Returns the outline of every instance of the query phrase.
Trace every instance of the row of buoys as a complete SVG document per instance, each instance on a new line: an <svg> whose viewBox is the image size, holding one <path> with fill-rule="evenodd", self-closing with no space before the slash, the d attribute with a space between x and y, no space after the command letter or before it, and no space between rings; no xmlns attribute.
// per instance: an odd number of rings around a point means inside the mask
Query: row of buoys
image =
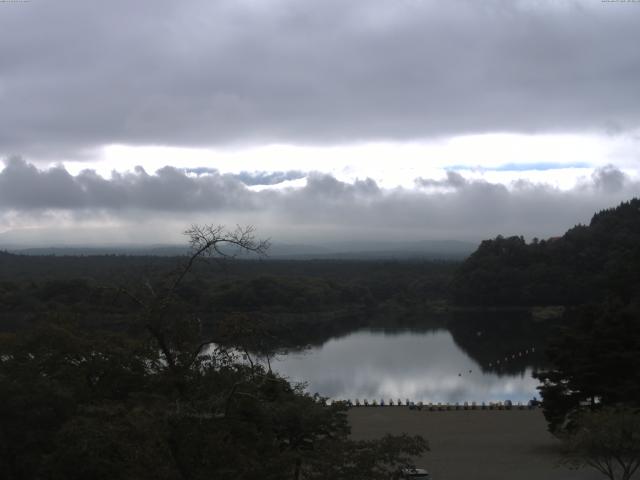
<svg viewBox="0 0 640 480"><path fill-rule="evenodd" d="M359 399L356 399L354 404L351 400L345 400L349 405L358 406L395 406L393 405L402 406L409 406L415 403L407 399L403 402L399 399L394 403L394 399L390 399L387 403L383 398L379 402L376 400L372 400L370 403L367 399L363 399L362 404Z"/></svg>
<svg viewBox="0 0 640 480"><path fill-rule="evenodd" d="M354 402L347 400L334 400L333 403L340 403L345 404L350 407L374 407L397 406L404 406L412 410L444 411L459 410L505 410L518 409L520 410L536 408L540 403L535 399L528 401L525 405L521 402L513 403L510 399L503 402L483 402L479 403L475 402L453 403L434 403L414 402L407 399L404 403L398 399L397 403L390 399L387 403L382 398L379 402L373 399L370 403L366 398L362 402L358 398Z"/></svg>
<svg viewBox="0 0 640 480"><path fill-rule="evenodd" d="M512 360L515 360L524 356L535 352L535 347L531 347L531 348L515 353L506 356L502 359L498 359L493 362L488 363L488 368L492 368L493 366L497 367L503 363L507 363Z"/></svg>

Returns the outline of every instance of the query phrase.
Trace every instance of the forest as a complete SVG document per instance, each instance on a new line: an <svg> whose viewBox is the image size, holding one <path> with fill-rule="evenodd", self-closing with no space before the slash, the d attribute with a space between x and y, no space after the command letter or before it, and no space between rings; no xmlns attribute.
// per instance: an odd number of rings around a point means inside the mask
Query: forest
<svg viewBox="0 0 640 480"><path fill-rule="evenodd" d="M402 436L366 442L350 440L345 404L331 403L284 379L255 356L308 347L362 326L445 325L476 361L485 364L498 344L479 342L475 332L482 324L505 342L549 341L545 359L538 359L544 412L551 431L559 435L576 428L585 409L607 406L640 406L640 200L635 199L594 215L590 224L573 227L561 237L527 242L521 237L487 239L463 262L436 260L270 260L262 255L268 247L255 238L252 229L227 231L219 227L196 227L188 232L191 255L180 257L144 257L120 255L74 256L28 256L0 252L0 469L4 479L154 478L159 479L250 478L387 478L429 446L423 438ZM530 308L544 306L563 306L552 332L531 320ZM226 243L259 255L252 259L229 259L216 248ZM499 312L511 312L498 322Z"/></svg>
<svg viewBox="0 0 640 480"><path fill-rule="evenodd" d="M603 300L609 296L615 296L626 302L638 297L640 292L640 199L635 198L616 207L595 213L588 225L578 225L570 229L563 236L541 240L535 238L528 244L523 237L507 237L499 236L492 240L484 240L478 248L459 268L452 283L452 298L455 303L463 305L507 306L559 305L578 305L595 300Z"/></svg>
<svg viewBox="0 0 640 480"><path fill-rule="evenodd" d="M429 447L423 437L387 436L379 440L357 441L350 439L345 404L331 403L272 372L270 366L257 361L256 354L312 343L316 331L324 338L367 318L366 314L378 308L402 310L415 298L425 305L442 297L452 266L446 263L431 262L432 274L422 276L424 266L390 262L272 262L223 260L216 250L225 243L261 255L267 246L254 237L251 228L226 231L222 227L204 226L188 231L192 254L182 258L76 257L29 257L2 253L0 364L0 471L6 479L96 479L135 478L174 479L388 478Z"/></svg>
<svg viewBox="0 0 640 480"><path fill-rule="evenodd" d="M566 308L556 329L550 334L547 356L550 367L535 374L541 382L540 391L543 397L543 408L551 431L560 434L577 430L584 411L606 407L640 407L640 199L635 198L616 207L595 213L588 225L578 225L570 229L562 237L527 242L521 237L498 238L484 241L456 272L451 284L453 301L461 305L510 306L559 305Z"/></svg>
<svg viewBox="0 0 640 480"><path fill-rule="evenodd" d="M396 318L409 317L442 309L447 300L449 282L458 263L448 261L383 260L371 261L325 260L271 260L267 257L241 260L231 258L197 262L176 290L172 308L176 311L199 316L205 330L215 329L219 320L232 314L241 315L260 321L270 332L274 347L293 347L311 344L317 336L320 342L333 334L393 313ZM65 315L84 327L112 330L126 330L136 312L132 300L122 293L123 289L134 291L145 285L161 284L182 266L186 257L85 256L31 256L0 253L0 300L2 307L1 330L16 330L33 324L44 316Z"/></svg>

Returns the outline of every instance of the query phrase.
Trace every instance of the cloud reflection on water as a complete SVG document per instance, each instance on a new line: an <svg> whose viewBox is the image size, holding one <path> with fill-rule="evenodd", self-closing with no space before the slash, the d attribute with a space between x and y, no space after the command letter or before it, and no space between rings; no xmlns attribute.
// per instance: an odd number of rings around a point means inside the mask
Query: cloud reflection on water
<svg viewBox="0 0 640 480"><path fill-rule="evenodd" d="M321 347L280 357L272 363L274 369L293 381L307 381L309 391L336 399L367 399L372 400L407 399L428 402L482 402L511 400L516 401L526 401L536 395L538 382L531 377L532 369L528 367L522 375L501 375L491 372L483 372L478 364L455 344L450 333L444 330L423 333L407 332L392 334L363 330L338 339L329 340Z"/></svg>

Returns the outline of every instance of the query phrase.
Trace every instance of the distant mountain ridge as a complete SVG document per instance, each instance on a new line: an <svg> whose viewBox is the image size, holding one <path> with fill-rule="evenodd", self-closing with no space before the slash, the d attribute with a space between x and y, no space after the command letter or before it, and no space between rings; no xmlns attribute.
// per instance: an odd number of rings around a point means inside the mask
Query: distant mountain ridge
<svg viewBox="0 0 640 480"><path fill-rule="evenodd" d="M475 252L466 259L457 272L452 285L454 302L464 305L493 305L516 306L541 305L572 305L601 300L612 294L625 300L640 295L640 199L635 198L616 207L596 212L588 225L578 225L568 230L562 237L526 243L523 237L501 237L483 241Z"/></svg>
<svg viewBox="0 0 640 480"><path fill-rule="evenodd" d="M267 252L268 258L275 259L394 259L430 258L435 259L462 259L469 255L477 245L471 242L449 240L439 241L403 242L379 242L366 244L355 242L334 242L321 245L290 244L274 243ZM171 245L128 246L104 246L96 247L74 246L43 247L23 248L17 247L7 248L8 252L26 255L83 256L94 255L168 256L177 256L189 254L188 246Z"/></svg>

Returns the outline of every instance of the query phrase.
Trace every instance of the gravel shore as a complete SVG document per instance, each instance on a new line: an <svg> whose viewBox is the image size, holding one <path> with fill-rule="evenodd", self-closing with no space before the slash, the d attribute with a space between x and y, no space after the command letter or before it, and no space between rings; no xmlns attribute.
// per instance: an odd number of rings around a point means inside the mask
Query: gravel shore
<svg viewBox="0 0 640 480"><path fill-rule="evenodd" d="M545 420L540 410L516 410L444 411L440 412L410 410L406 407L361 407L349 409L349 418L352 428L352 436L357 439L370 439L380 437L387 433L396 434L406 433L412 435L419 434L429 441L431 451L415 461L416 465L429 470L435 480L500 480L504 479L533 480L595 480L604 478L594 470L588 469L575 471L558 464L557 441L547 432Z"/></svg>

